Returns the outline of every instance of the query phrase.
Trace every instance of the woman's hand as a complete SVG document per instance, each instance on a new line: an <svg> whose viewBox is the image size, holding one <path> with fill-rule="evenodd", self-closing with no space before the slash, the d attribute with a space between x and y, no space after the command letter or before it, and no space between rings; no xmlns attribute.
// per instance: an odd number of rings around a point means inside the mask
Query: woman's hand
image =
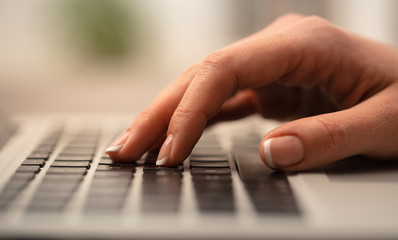
<svg viewBox="0 0 398 240"><path fill-rule="evenodd" d="M170 166L180 163L188 156L207 125L213 122L241 118L258 112L265 117L280 119L298 119L282 125L265 135L260 145L259 151L264 163L271 167L288 171L296 171L314 168L357 154L383 158L398 157L398 49L365 39L340 29L318 17L306 17L298 15L287 15L278 19L265 29L212 54L200 63L193 66L184 72L159 95L148 108L141 113L126 131L106 151L114 161L124 162L138 159L153 146L160 142L164 142L159 154L158 164Z"/></svg>

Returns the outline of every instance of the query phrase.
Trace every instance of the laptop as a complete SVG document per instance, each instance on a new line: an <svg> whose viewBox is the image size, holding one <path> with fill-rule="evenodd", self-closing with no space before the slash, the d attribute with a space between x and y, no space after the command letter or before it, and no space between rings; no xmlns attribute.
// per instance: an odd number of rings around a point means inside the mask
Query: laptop
<svg viewBox="0 0 398 240"><path fill-rule="evenodd" d="M281 123L254 117L250 117L237 121L218 124L206 130L189 157L180 165L170 168L155 166L156 152L147 153L135 163L119 164L113 163L104 152L113 139L128 126L134 115L23 115L10 118L0 115L0 238L15 239L359 239L398 239L398 162L385 162L356 156L316 170L298 173L287 173L271 170L262 163L258 153L258 145L262 135Z"/></svg>

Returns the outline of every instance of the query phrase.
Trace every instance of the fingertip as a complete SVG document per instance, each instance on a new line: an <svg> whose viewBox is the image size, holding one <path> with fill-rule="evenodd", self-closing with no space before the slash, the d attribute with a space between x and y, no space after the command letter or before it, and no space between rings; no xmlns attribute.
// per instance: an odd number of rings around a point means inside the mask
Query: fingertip
<svg viewBox="0 0 398 240"><path fill-rule="evenodd" d="M273 169L283 169L291 167L296 165L300 163L303 159L305 154L303 144L299 137L292 135L287 135L285 136L280 136L266 139L262 145L262 150L263 154L261 154L263 160L266 165Z"/></svg>
<svg viewBox="0 0 398 240"><path fill-rule="evenodd" d="M115 153L119 151L124 145L125 144L119 144L121 145L112 146L108 146L110 147L106 148L105 153L109 154L111 153Z"/></svg>
<svg viewBox="0 0 398 240"><path fill-rule="evenodd" d="M156 165L160 166L167 165L169 161L171 152L173 145L173 140L174 138L172 134L169 134L163 144L159 152L158 159L157 157Z"/></svg>

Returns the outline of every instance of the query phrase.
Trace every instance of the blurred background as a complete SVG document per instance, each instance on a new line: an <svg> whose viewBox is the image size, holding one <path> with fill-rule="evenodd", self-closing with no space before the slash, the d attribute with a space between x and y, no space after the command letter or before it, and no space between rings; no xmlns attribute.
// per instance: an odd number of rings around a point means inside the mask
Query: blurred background
<svg viewBox="0 0 398 240"><path fill-rule="evenodd" d="M169 83L184 69L201 60L211 53L226 45L263 28L274 19L284 13L295 12L320 15L340 26L368 37L394 45L398 45L398 13L398 1L392 0L201 0L130 0L62 0L58 1L44 0L0 0L0 110L10 113L53 112L139 112Z"/></svg>

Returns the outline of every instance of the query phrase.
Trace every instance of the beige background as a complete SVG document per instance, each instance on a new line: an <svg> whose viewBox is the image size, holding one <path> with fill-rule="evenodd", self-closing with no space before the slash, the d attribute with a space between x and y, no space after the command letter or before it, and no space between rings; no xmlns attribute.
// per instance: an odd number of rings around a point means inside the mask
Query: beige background
<svg viewBox="0 0 398 240"><path fill-rule="evenodd" d="M171 81L185 68L202 59L212 52L265 26L276 17L287 12L297 12L320 15L343 27L372 38L392 44L398 44L397 16L398 2L391 0L303 0L299 1L275 0L264 1L248 0L196 0L192 1L180 0L152 0L116 1L135 12L138 18L141 40L135 44L140 50L122 61L90 60L71 50L62 37L64 30L57 20L60 7L55 1L45 0L28 1L1 0L0 5L0 109L10 113L51 112L139 112Z"/></svg>

